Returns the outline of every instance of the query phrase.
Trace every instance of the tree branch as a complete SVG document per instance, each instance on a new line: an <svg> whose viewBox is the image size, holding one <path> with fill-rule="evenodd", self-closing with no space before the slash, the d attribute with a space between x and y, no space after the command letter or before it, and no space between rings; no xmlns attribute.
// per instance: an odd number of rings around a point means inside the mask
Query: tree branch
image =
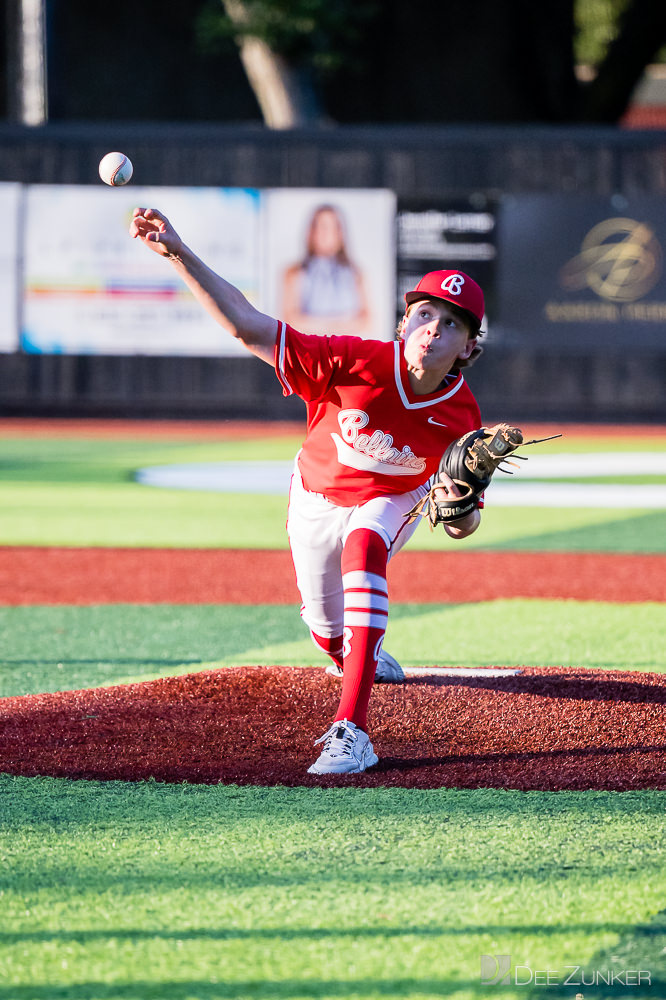
<svg viewBox="0 0 666 1000"><path fill-rule="evenodd" d="M222 0L226 14L238 32L237 37L241 60L251 87L256 97L266 125L275 129L287 129L322 121L322 115L311 86L307 86L302 76L280 55L271 49L265 41L251 33L250 14L244 0Z"/></svg>
<svg viewBox="0 0 666 1000"><path fill-rule="evenodd" d="M632 94L644 71L666 40L666 0L633 0L625 10L620 23L620 30L599 67L596 77L591 83L582 86L579 119L585 121L615 123L620 119L630 103Z"/></svg>

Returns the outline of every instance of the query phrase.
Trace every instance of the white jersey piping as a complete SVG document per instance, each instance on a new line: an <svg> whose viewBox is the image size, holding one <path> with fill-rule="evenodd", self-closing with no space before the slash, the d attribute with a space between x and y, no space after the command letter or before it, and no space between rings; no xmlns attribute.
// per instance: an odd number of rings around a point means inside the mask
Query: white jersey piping
<svg viewBox="0 0 666 1000"><path fill-rule="evenodd" d="M278 377L288 395L294 394L294 390L287 379L285 371L286 332L286 324L282 321L278 321L278 338L277 361L277 371Z"/></svg>
<svg viewBox="0 0 666 1000"><path fill-rule="evenodd" d="M459 374L451 388L440 396L417 402L410 402L405 392L400 373L400 344L397 340L394 344L394 372L396 385L401 399L406 409L415 409L422 408L434 405L446 400L453 396L461 388L464 383L462 373Z"/></svg>

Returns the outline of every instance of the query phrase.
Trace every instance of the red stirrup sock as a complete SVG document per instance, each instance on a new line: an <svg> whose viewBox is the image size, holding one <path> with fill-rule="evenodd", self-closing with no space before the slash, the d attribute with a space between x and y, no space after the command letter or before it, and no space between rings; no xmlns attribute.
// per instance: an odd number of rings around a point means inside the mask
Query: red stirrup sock
<svg viewBox="0 0 666 1000"><path fill-rule="evenodd" d="M378 658L386 628L388 613L388 599L386 578L388 551L382 537L370 529L356 529L349 535L343 550L341 563L344 595L344 667L341 698L335 721L346 719L365 730L367 725L367 712Z"/></svg>
<svg viewBox="0 0 666 1000"><path fill-rule="evenodd" d="M330 657L335 665L342 669L343 663L343 657L342 653L343 647L343 639L342 635L331 637L322 637L310 630L313 643L322 651Z"/></svg>

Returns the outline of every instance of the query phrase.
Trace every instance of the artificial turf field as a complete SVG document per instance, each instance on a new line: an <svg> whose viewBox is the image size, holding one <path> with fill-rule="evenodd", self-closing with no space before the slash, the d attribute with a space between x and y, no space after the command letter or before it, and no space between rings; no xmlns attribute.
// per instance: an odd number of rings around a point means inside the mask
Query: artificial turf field
<svg viewBox="0 0 666 1000"><path fill-rule="evenodd" d="M666 872L663 791L517 791L509 789L298 788L27 778L1 777L0 1000L143 1000L147 998L433 998L666 996ZM111 546L284 549L284 497L153 489L131 481L135 468L164 463L289 458L298 446L298 434L284 432L257 440L204 430L185 435L167 427L99 434L92 424L59 429L6 422L0 452L0 546ZM318 662L293 605L22 604L17 600L0 609L2 696L116 684L250 663L305 665ZM386 646L407 664L438 662L455 665L559 665L664 672L664 593L642 603L515 599L480 602L394 605ZM663 554L666 541L661 510L488 508L482 528L460 550ZM569 451L611 451L618 443L598 429L553 446ZM508 985L482 985L481 956L511 956ZM666 428L646 437L625 435L622 448L666 451ZM442 542L421 529L411 546L432 549Z"/></svg>

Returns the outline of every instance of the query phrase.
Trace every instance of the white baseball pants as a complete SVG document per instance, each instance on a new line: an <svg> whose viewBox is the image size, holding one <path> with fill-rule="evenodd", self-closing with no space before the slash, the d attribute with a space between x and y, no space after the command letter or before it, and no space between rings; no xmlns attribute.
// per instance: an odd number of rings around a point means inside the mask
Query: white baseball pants
<svg viewBox="0 0 666 1000"><path fill-rule="evenodd" d="M354 529L363 528L377 532L386 544L390 558L402 548L417 528L420 518L408 524L404 515L428 492L428 484L404 494L373 499L360 506L338 507L321 494L306 491L296 462L290 489L287 528L298 588L302 599L301 616L310 629L319 636L330 637L343 635L343 590L341 568L341 555L346 538Z"/></svg>

